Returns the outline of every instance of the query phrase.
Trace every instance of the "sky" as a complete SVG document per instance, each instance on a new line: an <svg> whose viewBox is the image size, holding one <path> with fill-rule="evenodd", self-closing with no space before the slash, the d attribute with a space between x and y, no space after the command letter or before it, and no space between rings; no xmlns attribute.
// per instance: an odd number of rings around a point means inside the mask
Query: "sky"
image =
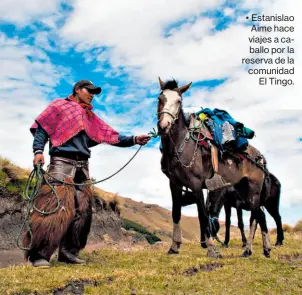
<svg viewBox="0 0 302 295"><path fill-rule="evenodd" d="M32 168L32 136L29 131L30 126L42 110L55 98L63 98L69 95L75 82L81 79L89 79L104 89L99 96L95 96L93 104L95 113L120 133L128 135L146 134L156 127L156 109L159 90L158 77L164 80L174 78L182 85L193 82L189 91L185 93L183 100L184 110L194 112L203 107L224 109L236 119L255 131L257 136L249 142L265 154L269 170L281 181L282 187L280 210L284 223L294 225L302 216L302 184L300 170L302 163L302 141L301 62L301 20L297 12L301 6L301 0L185 0L154 0L150 1L130 0L85 0L53 0L49 1L29 0L1 0L0 8L0 155L25 168ZM172 204L168 181L160 169L159 139L152 139L123 171L111 179L98 185L102 189L146 203L155 203L170 210ZM259 76L247 74L247 69L260 68L264 65L242 65L242 58L259 57L288 57L289 53L271 55L251 54L249 38L253 36L289 37L295 41L283 45L293 47L295 52L290 55L294 60L294 65L283 65L289 68L295 66L295 74L291 77L295 85L258 85ZM97 180L105 178L120 169L134 154L139 147L121 148L106 145L99 145L91 149L90 175ZM278 22L278 26L285 25L294 26L294 32L267 33L251 32L251 14L266 15L294 15L294 22ZM196 205L183 208L183 214L197 216ZM255 47L266 46L270 51L274 44L251 44ZM275 227L273 219L266 213L269 227ZM248 224L249 212L244 212L244 221ZM275 25L269 22L258 22L257 25ZM233 211L232 223L236 224L235 211ZM45 167L50 162L47 155Z"/></svg>

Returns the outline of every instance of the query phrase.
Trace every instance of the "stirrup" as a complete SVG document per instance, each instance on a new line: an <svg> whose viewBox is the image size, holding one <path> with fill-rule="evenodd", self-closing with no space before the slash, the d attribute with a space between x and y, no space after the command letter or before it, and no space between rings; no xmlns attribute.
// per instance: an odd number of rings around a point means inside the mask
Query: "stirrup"
<svg viewBox="0 0 302 295"><path fill-rule="evenodd" d="M230 183L225 181L224 178L219 175L220 174L215 173L213 177L210 179L205 180L205 183L208 190L213 191L219 189L231 187L233 185Z"/></svg>

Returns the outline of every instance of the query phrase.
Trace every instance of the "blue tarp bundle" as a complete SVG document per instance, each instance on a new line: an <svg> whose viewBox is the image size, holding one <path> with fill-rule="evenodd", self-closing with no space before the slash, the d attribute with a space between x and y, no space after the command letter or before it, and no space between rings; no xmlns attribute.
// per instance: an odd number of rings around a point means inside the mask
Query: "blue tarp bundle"
<svg viewBox="0 0 302 295"><path fill-rule="evenodd" d="M254 131L244 126L242 123L238 122L231 117L228 112L216 108L212 110L208 108L206 108L197 112L196 115L198 116L203 113L214 121L207 120L206 123L212 134L216 143L220 148L222 150L224 150L224 147L222 143L223 135L223 125L226 121L230 123L234 128L234 133L235 131L234 137L236 138L235 143L235 148L239 150L246 150L248 143L248 139L252 139L255 135Z"/></svg>

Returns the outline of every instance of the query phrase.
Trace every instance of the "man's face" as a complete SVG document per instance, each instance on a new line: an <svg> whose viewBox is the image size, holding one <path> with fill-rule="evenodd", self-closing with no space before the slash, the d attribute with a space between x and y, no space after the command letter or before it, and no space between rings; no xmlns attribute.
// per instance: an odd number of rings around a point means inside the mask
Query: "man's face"
<svg viewBox="0 0 302 295"><path fill-rule="evenodd" d="M76 91L77 95L79 99L79 102L82 103L91 104L92 100L93 100L94 94L90 93L86 88L77 88Z"/></svg>

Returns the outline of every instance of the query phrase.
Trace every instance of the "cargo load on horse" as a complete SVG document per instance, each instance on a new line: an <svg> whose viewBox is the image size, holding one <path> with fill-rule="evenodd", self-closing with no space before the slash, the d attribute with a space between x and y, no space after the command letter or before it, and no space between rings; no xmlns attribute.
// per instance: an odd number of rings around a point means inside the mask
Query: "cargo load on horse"
<svg viewBox="0 0 302 295"><path fill-rule="evenodd" d="M208 108L199 111L194 114L193 115L196 121L195 124L201 125L202 121L210 131L214 141L215 145L222 151L226 150L231 149L242 151L246 150L248 143L248 139L252 139L256 133L254 131L244 126L244 124L235 120L227 111L218 109L216 108L212 110Z"/></svg>

